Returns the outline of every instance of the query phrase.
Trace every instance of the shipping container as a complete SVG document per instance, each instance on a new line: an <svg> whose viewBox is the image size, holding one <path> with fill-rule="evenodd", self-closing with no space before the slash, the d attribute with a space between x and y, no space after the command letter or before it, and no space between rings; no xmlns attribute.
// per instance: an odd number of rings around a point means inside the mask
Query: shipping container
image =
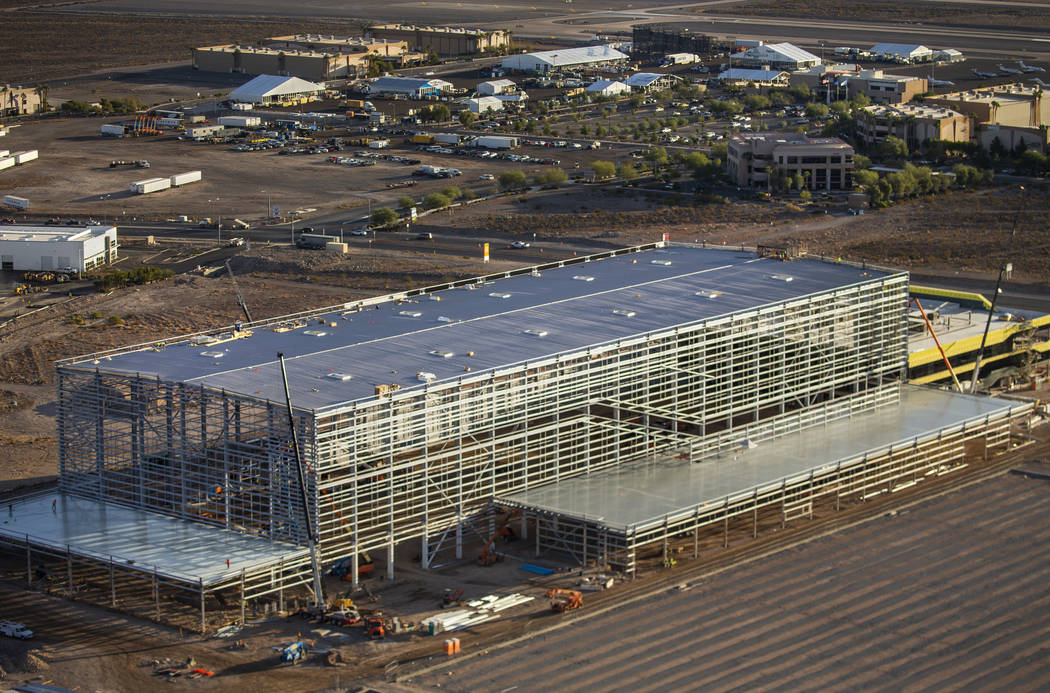
<svg viewBox="0 0 1050 693"><path fill-rule="evenodd" d="M172 128L176 128L181 127L182 123L181 118L160 118L157 122L158 126Z"/></svg>
<svg viewBox="0 0 1050 693"><path fill-rule="evenodd" d="M319 234L303 233L297 238L296 243L297 247L307 249L322 249L326 247L328 243L338 241L337 237Z"/></svg>
<svg viewBox="0 0 1050 693"><path fill-rule="evenodd" d="M125 130L124 126L120 124L102 124L100 127L100 135L109 136L123 137Z"/></svg>
<svg viewBox="0 0 1050 693"><path fill-rule="evenodd" d="M245 128L246 127L258 127L261 123L261 118L257 116L224 116L218 118L216 121L219 125Z"/></svg>
<svg viewBox="0 0 1050 693"><path fill-rule="evenodd" d="M38 159L38 150L23 150L25 151L16 152L11 155L14 159L16 164L21 164L30 161Z"/></svg>
<svg viewBox="0 0 1050 693"><path fill-rule="evenodd" d="M490 136L479 136L472 142L473 146L494 149L510 149L518 146L518 139L514 137Z"/></svg>
<svg viewBox="0 0 1050 693"><path fill-rule="evenodd" d="M146 194L167 189L171 187L171 180L168 178L153 178L132 183L129 187L130 191L137 194Z"/></svg>
<svg viewBox="0 0 1050 693"><path fill-rule="evenodd" d="M372 141L368 143L369 148L376 149L381 149L389 147L390 143L388 139L378 139Z"/></svg>
<svg viewBox="0 0 1050 693"><path fill-rule="evenodd" d="M11 195L7 195L2 199L3 204L20 210L28 210L30 207L30 202L28 199Z"/></svg>
<svg viewBox="0 0 1050 693"><path fill-rule="evenodd" d="M198 170L191 171L173 175L170 178L170 186L175 187L202 180L202 172Z"/></svg>
<svg viewBox="0 0 1050 693"><path fill-rule="evenodd" d="M0 157L0 170L1 170L15 166L15 161L14 157Z"/></svg>
<svg viewBox="0 0 1050 693"><path fill-rule="evenodd" d="M434 138L437 143L448 144L452 144L454 145L459 143L460 135L453 133L444 133L440 134L436 134Z"/></svg>
<svg viewBox="0 0 1050 693"><path fill-rule="evenodd" d="M344 242L328 242L325 246L325 251L333 252L341 254L346 254L348 251L348 244Z"/></svg>
<svg viewBox="0 0 1050 693"><path fill-rule="evenodd" d="M206 121L205 115L201 115L190 115L185 118L186 122L191 123L202 123Z"/></svg>
<svg viewBox="0 0 1050 693"><path fill-rule="evenodd" d="M5 157L9 155L10 151L5 149L1 149L3 150L0 150L0 157Z"/></svg>
<svg viewBox="0 0 1050 693"><path fill-rule="evenodd" d="M249 103L242 103L239 102L235 103L231 103L230 107L234 110L245 111L249 111L253 109L253 104Z"/></svg>
<svg viewBox="0 0 1050 693"><path fill-rule="evenodd" d="M435 142L435 138L433 135L421 133L413 135L412 142L416 144L432 144Z"/></svg>

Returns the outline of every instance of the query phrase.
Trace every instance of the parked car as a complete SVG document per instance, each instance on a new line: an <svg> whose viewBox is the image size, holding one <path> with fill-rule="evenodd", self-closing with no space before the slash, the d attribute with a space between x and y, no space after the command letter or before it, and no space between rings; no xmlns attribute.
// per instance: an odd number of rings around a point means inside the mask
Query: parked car
<svg viewBox="0 0 1050 693"><path fill-rule="evenodd" d="M33 632L27 628L22 624L0 619L0 635L13 638L27 640L33 638Z"/></svg>

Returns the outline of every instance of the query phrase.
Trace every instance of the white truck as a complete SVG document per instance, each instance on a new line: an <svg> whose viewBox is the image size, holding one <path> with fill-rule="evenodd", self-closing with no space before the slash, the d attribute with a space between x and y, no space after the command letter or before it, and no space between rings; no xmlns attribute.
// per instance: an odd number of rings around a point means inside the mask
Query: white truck
<svg viewBox="0 0 1050 693"><path fill-rule="evenodd" d="M4 620L0 620L0 635L13 638L27 640L33 638L33 632L20 623Z"/></svg>
<svg viewBox="0 0 1050 693"><path fill-rule="evenodd" d="M475 139L471 143L474 147L492 149L507 149L516 148L519 144L518 138L513 137L495 136L480 136Z"/></svg>
<svg viewBox="0 0 1050 693"><path fill-rule="evenodd" d="M21 210L28 210L30 207L30 201L26 198L10 195L8 195L3 197L2 201L4 205Z"/></svg>

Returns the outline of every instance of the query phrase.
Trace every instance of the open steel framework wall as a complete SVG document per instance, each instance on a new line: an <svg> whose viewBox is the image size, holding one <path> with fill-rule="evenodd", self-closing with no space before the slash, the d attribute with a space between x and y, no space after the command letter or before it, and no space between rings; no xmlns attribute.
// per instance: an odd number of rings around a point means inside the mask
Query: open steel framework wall
<svg viewBox="0 0 1050 693"><path fill-rule="evenodd" d="M578 517L562 512L545 511L507 499L499 499L501 506L520 509L524 523L531 520L537 557L546 551L564 552L582 563L593 561L633 573L637 567L639 551L645 547L662 547L665 562L671 546L692 543L692 557L699 556L701 535L721 531L721 545L728 548L730 523L751 525L751 537L758 537L760 513L776 512L780 527L797 518L812 518L815 505L822 503L838 509L843 501L858 500L907 488L931 476L938 476L967 467L969 455L984 459L1009 449L1011 423L1027 421L1033 409L1031 404L1021 404L995 415L962 422L947 429L858 455L789 479L774 481L744 494L725 498L718 502L706 502L651 521L623 527L610 526L600 520Z"/></svg>
<svg viewBox="0 0 1050 693"><path fill-rule="evenodd" d="M696 456L714 454L740 431L829 402L848 401L863 409L894 401L906 354L903 313L907 298L907 274L879 276L806 297L700 321L688 322L650 333L401 392L318 411L296 411L308 471L308 505L320 531L324 561L385 547L391 574L395 544L418 538L425 567L448 545L459 555L470 531L486 539L491 530L476 525L488 517L492 498L611 467L656 451L691 445ZM301 545L306 538L284 405L191 384L106 372L104 358L58 368L61 490Z"/></svg>

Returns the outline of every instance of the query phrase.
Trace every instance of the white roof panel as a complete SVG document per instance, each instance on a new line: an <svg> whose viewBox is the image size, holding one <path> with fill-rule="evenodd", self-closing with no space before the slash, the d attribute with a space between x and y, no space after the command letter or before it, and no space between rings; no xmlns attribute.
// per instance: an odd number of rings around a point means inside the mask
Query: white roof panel
<svg viewBox="0 0 1050 693"><path fill-rule="evenodd" d="M272 75L259 75L231 92L230 99L247 99L251 97L266 97L322 91L324 87L297 77Z"/></svg>

